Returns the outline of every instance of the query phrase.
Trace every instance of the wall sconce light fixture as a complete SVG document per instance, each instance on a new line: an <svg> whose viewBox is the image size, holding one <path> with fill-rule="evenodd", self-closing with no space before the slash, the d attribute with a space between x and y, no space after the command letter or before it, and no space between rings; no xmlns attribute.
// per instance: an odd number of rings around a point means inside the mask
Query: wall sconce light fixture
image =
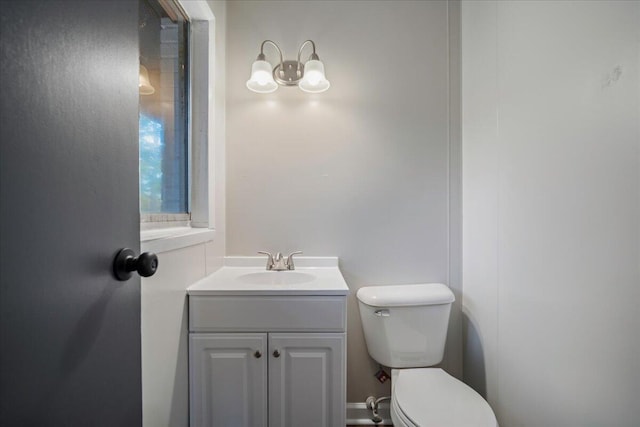
<svg viewBox="0 0 640 427"><path fill-rule="evenodd" d="M261 43L260 53L252 66L251 76L246 85L249 90L259 93L270 93L276 91L279 85L286 86L297 86L303 91L311 93L317 93L326 91L330 87L330 83L325 76L324 66L316 53L315 43L311 40L306 40L300 47L298 53L297 60L284 60L282 52L276 43L270 40L266 40ZM264 46L268 43L272 45L277 49L280 59L279 63L274 69L266 59L264 52ZM311 44L313 51L308 60L302 65L301 58L303 49L307 44Z"/></svg>

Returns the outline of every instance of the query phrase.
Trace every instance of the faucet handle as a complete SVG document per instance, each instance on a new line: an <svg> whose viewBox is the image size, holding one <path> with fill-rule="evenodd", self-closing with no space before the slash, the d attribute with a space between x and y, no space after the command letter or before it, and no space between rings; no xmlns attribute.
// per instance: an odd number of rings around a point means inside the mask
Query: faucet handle
<svg viewBox="0 0 640 427"><path fill-rule="evenodd" d="M295 270L295 264L294 266L293 256L296 255L304 253L301 251L296 251L291 253L290 253L287 258L286 261L287 268L290 270Z"/></svg>
<svg viewBox="0 0 640 427"><path fill-rule="evenodd" d="M268 256L267 263L267 267L266 265L267 270L269 270L273 267L274 263L274 259L272 254L268 252L263 251L259 251L256 253L266 255Z"/></svg>

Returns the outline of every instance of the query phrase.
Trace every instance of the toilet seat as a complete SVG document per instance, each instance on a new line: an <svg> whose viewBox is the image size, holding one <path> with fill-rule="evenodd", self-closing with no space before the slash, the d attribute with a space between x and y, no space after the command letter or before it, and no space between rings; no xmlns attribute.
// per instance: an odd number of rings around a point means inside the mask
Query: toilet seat
<svg viewBox="0 0 640 427"><path fill-rule="evenodd" d="M392 384L393 388L391 404L391 413L394 424L398 427L497 427L497 422L492 410L489 405L481 396L468 386L439 368L420 368L416 369L397 369L392 371Z"/></svg>

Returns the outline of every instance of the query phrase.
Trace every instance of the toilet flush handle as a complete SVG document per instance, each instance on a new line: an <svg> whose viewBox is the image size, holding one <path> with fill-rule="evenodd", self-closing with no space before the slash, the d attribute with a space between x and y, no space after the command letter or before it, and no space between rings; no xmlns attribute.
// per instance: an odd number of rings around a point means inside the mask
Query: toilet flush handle
<svg viewBox="0 0 640 427"><path fill-rule="evenodd" d="M381 309L379 310L375 310L374 313L376 316L383 317L389 317L390 315L389 310L385 309Z"/></svg>

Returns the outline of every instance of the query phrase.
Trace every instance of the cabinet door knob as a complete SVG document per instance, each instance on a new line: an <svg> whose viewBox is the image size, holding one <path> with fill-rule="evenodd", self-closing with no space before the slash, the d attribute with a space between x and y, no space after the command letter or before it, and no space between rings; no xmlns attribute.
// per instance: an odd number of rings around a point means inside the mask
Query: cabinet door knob
<svg viewBox="0 0 640 427"><path fill-rule="evenodd" d="M262 354L259 350L256 350L254 354L254 357L257 358L261 358Z"/></svg>
<svg viewBox="0 0 640 427"><path fill-rule="evenodd" d="M281 354L279 350L276 349L275 351L274 349L273 356L277 358L280 357L280 353Z"/></svg>

